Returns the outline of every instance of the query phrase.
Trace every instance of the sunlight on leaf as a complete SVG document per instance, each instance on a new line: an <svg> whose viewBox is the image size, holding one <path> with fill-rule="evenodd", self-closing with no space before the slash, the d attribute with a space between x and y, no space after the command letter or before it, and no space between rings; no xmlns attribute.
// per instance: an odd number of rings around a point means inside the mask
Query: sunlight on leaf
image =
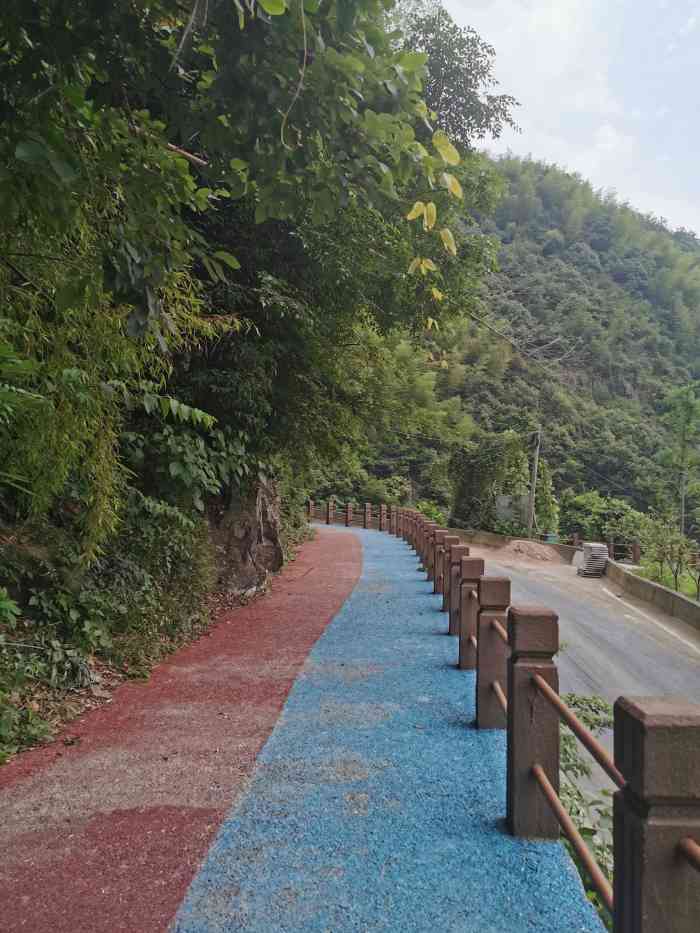
<svg viewBox="0 0 700 933"><path fill-rule="evenodd" d="M258 0L259 4L265 11L267 13L272 16L283 15L286 11L286 5L284 0Z"/></svg>
<svg viewBox="0 0 700 933"><path fill-rule="evenodd" d="M442 177L444 185L452 195L458 199L463 200L463 189L458 179L453 175L449 173L443 173Z"/></svg>
<svg viewBox="0 0 700 933"><path fill-rule="evenodd" d="M460 161L460 157L458 151L450 141L446 133L441 130L439 130L434 133L432 138L433 144L442 158L444 162L450 165L458 165Z"/></svg>
<svg viewBox="0 0 700 933"><path fill-rule="evenodd" d="M453 234L447 227L440 229L440 236L446 250L454 256L457 256L457 249Z"/></svg>

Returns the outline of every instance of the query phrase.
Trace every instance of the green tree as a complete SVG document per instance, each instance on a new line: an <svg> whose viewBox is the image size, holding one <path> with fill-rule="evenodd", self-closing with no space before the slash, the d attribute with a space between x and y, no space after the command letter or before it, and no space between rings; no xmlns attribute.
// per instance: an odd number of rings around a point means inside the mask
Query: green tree
<svg viewBox="0 0 700 933"><path fill-rule="evenodd" d="M424 93L427 104L435 112L438 125L465 147L473 146L476 141L489 137L498 138L506 127L516 128L512 110L519 104L511 95L493 93L498 84L493 73L494 48L484 41L472 27L458 27L441 2L398 5L400 24L406 32L406 43L408 48L427 55L427 74Z"/></svg>
<svg viewBox="0 0 700 933"><path fill-rule="evenodd" d="M679 528L682 536L686 529L686 502L689 486L693 487L700 464L700 400L696 397L695 385L687 385L670 392L666 400L667 411L664 419L670 431L671 447L662 454L662 461L672 473L672 487L678 504Z"/></svg>

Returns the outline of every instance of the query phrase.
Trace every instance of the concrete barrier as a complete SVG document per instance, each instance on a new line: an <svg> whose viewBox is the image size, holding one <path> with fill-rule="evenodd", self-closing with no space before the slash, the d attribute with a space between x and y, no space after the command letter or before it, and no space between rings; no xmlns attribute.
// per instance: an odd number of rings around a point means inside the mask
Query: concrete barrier
<svg viewBox="0 0 700 933"><path fill-rule="evenodd" d="M619 563L608 560L606 567L606 576L623 590L633 596L652 605L671 616L680 619L685 622L700 630L700 603L693 600L669 588L645 579L622 567Z"/></svg>

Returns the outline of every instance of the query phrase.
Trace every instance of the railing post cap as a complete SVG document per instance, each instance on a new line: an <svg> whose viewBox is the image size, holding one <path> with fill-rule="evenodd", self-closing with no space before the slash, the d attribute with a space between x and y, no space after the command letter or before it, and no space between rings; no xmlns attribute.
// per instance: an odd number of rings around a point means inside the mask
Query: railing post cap
<svg viewBox="0 0 700 933"><path fill-rule="evenodd" d="M641 799L669 799L700 802L700 705L681 696L651 697L619 697L614 706L615 727L614 732L615 764L624 776L632 792Z"/></svg>
<svg viewBox="0 0 700 933"><path fill-rule="evenodd" d="M550 657L559 651L558 615L548 608L539 606L511 606L508 615L508 627L509 641L513 655L524 654Z"/></svg>
<svg viewBox="0 0 700 933"><path fill-rule="evenodd" d="M443 542L446 547L455 544L461 543L461 539L457 535L453 535L447 534L444 539Z"/></svg>
<svg viewBox="0 0 700 933"><path fill-rule="evenodd" d="M446 529L436 529L435 536L435 540L437 544L442 544L444 540L448 533Z"/></svg>
<svg viewBox="0 0 700 933"><path fill-rule="evenodd" d="M511 582L509 578L491 576L481 576L478 581L478 598L481 609L499 609L504 610L509 606L511 594Z"/></svg>
<svg viewBox="0 0 700 933"><path fill-rule="evenodd" d="M469 548L467 545L461 544L454 544L449 547L450 560L450 564L459 564L463 558L469 555Z"/></svg>
<svg viewBox="0 0 700 933"><path fill-rule="evenodd" d="M473 557L462 557L461 562L461 575L463 579L476 581L484 575L485 565L484 559Z"/></svg>

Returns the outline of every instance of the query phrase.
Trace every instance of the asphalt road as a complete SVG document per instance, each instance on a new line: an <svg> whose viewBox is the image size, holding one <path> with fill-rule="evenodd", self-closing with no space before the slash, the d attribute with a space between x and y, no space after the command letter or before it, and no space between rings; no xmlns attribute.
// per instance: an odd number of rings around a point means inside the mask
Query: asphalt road
<svg viewBox="0 0 700 933"><path fill-rule="evenodd" d="M574 567L562 564L526 563L504 556L497 560L494 552L483 551L488 574L509 576L512 582L512 603L544 605L558 613L562 648L557 659L560 677L560 691L600 695L612 702L621 695L659 695L680 694L700 703L700 632L686 624L654 611L651 607L633 600L625 593L618 599L619 589L604 577L600 579L579 578Z"/></svg>
<svg viewBox="0 0 700 933"><path fill-rule="evenodd" d="M700 703L700 631L680 621L661 613L623 593L610 580L578 577L575 567L563 564L525 562L509 554L496 559L496 551L471 548L472 553L485 559L487 573L511 578L513 604L536 604L548 607L559 615L561 649L557 657L561 692L601 696L613 703L620 695L639 696L679 694ZM587 791L597 793L603 788L613 788L612 783L599 766L590 758L591 775L580 784ZM613 730L605 730L598 737L612 756L613 752Z"/></svg>

